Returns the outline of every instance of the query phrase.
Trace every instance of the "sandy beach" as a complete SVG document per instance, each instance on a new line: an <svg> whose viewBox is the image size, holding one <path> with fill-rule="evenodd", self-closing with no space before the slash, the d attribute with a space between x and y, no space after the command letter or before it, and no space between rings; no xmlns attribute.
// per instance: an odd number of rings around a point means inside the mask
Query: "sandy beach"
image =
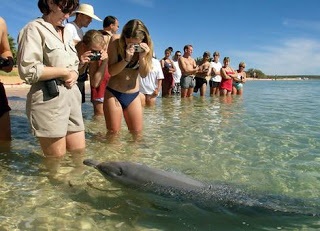
<svg viewBox="0 0 320 231"><path fill-rule="evenodd" d="M30 85L24 83L24 81L18 76L1 76L0 74L0 82L2 82L3 83L6 90L6 93L8 97L13 96L25 96L27 93L30 87ZM261 79L251 78L247 78L248 81L268 81L273 79ZM86 85L89 85L89 83L90 82L86 81ZM86 90L90 89L88 88L90 87L86 87ZM291 80L291 79L285 79L287 80ZM296 80L297 79L293 79L292 80Z"/></svg>
<svg viewBox="0 0 320 231"><path fill-rule="evenodd" d="M26 96L27 92L28 93L30 86L29 84L24 83L24 81L18 76L0 76L0 82L2 82L3 83L6 90L6 93L7 97L16 96ZM90 82L86 81L86 91L90 90L89 89L89 83Z"/></svg>
<svg viewBox="0 0 320 231"><path fill-rule="evenodd" d="M2 82L3 83L6 90L6 93L7 97L16 96L25 97L28 91L29 91L30 85L24 83L22 79L21 80L19 76L0 76L0 82Z"/></svg>

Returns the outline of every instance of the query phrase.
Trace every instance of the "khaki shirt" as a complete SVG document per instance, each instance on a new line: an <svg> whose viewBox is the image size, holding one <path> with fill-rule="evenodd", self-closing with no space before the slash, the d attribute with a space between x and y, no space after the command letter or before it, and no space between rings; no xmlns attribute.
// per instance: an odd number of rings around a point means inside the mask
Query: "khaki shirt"
<svg viewBox="0 0 320 231"><path fill-rule="evenodd" d="M27 24L20 32L18 36L18 68L21 79L25 80L28 84L32 84L38 82L40 77L42 74L44 66L59 67L65 67L74 70L78 73L78 67L79 61L72 37L68 30L64 30L62 42L52 24L45 22L42 18L38 18Z"/></svg>

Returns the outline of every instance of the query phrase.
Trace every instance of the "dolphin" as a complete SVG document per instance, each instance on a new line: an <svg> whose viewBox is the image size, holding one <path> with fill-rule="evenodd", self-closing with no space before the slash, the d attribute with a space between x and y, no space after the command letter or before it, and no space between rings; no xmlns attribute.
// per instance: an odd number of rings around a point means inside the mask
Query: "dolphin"
<svg viewBox="0 0 320 231"><path fill-rule="evenodd" d="M86 159L82 162L86 165L94 167L109 181L118 183L137 190L147 192L166 197L173 198L180 201L192 202L197 206L206 209L224 211L231 210L248 213L257 213L261 211L267 212L272 214L277 213L296 214L300 214L312 216L320 216L319 207L315 208L315 204L319 204L318 202L314 202L309 205L303 200L280 195L276 195L264 193L250 193L242 187L220 182L216 182L213 184L209 184L178 173L166 171L150 167L144 164L129 162L100 162L90 159Z"/></svg>

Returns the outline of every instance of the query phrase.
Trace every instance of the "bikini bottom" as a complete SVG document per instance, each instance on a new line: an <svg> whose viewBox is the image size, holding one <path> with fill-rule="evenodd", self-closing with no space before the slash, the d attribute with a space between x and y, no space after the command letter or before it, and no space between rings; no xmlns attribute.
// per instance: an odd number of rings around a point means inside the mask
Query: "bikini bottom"
<svg viewBox="0 0 320 231"><path fill-rule="evenodd" d="M107 87L106 89L113 94L116 99L118 100L120 104L123 109L126 109L130 104L139 94L139 92L131 93L123 93L110 88L111 87Z"/></svg>

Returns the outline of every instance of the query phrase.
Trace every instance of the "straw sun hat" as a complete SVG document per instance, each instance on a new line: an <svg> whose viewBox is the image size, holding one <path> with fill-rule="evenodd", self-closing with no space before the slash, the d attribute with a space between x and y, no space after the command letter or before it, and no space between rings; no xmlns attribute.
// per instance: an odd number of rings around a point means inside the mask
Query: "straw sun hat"
<svg viewBox="0 0 320 231"><path fill-rule="evenodd" d="M99 21L102 21L99 17L94 14L94 11L93 6L92 6L88 4L80 4L79 8L70 15L73 16L77 13L80 13L88 16Z"/></svg>

